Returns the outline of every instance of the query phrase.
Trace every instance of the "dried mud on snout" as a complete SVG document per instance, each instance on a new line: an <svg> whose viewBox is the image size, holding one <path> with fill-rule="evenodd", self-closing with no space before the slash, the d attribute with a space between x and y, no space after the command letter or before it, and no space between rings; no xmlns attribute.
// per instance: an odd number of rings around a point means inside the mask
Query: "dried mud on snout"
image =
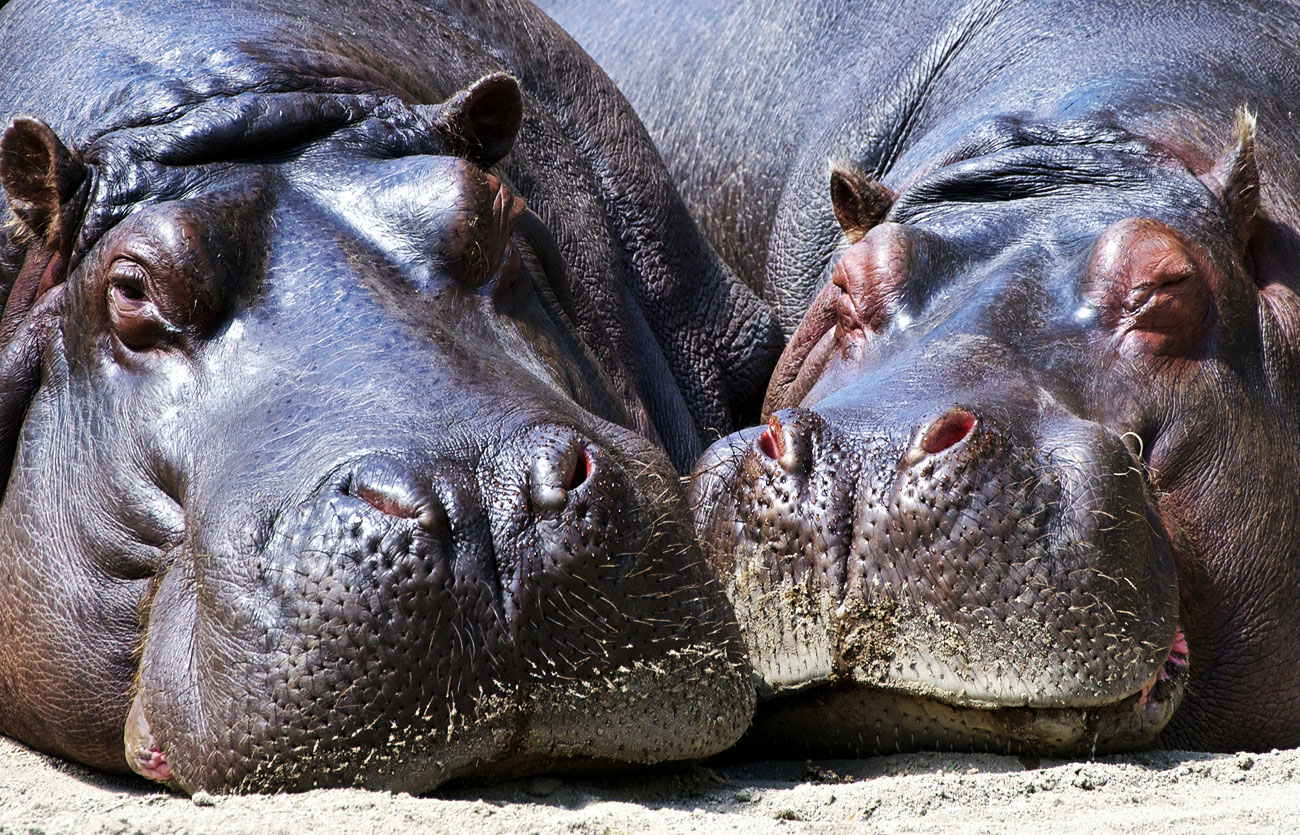
<svg viewBox="0 0 1300 835"><path fill-rule="evenodd" d="M674 771L590 780L538 778L489 786L453 786L431 797L347 789L318 790L299 794L183 798L132 778L115 777L35 753L7 739L0 739L0 833L232 833L419 831L497 833L725 833L874 832L1017 833L1103 832L1278 833L1291 831L1300 807L1300 751L1216 755L1182 752L1151 752L1086 762L1038 761L991 755L921 754L838 761L717 763Z"/></svg>

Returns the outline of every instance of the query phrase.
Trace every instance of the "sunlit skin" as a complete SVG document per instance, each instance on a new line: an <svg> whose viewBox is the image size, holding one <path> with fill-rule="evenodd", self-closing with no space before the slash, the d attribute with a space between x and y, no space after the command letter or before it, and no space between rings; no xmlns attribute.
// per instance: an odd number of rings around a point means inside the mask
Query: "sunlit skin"
<svg viewBox="0 0 1300 835"><path fill-rule="evenodd" d="M617 91L553 24L525 1L457 8L394 0L356 6L331 0L170 4L139 0L13 0L0 11L0 283L0 452L8 478L0 502L0 731L43 751L194 792L281 791L335 785L427 792L449 779L619 768L702 757L733 744L750 721L755 697L733 615L696 546L680 477L709 441L755 415L781 336L765 306L719 262L685 212L654 149Z"/></svg>
<svg viewBox="0 0 1300 835"><path fill-rule="evenodd" d="M715 247L774 303L790 342L772 377L761 422L706 451L693 484L697 528L730 592L763 686L755 745L814 753L862 753L931 747L1074 754L1158 744L1211 750L1300 745L1300 494L1294 477L1300 458L1299 156L1290 140L1300 87L1300 17L1288 2L1206 2L1189 16L1154 15L1138 4L817 2L678 3L670 9L622 0L546 0L545 5L606 68L637 107Z"/></svg>

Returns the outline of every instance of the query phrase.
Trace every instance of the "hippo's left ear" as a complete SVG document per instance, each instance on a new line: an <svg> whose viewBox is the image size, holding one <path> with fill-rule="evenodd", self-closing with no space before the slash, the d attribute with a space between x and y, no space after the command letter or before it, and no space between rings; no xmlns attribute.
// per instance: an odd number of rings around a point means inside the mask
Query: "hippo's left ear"
<svg viewBox="0 0 1300 835"><path fill-rule="evenodd" d="M454 152L485 168L492 166L507 154L513 146L522 123L523 105L522 95L517 80L504 73L497 73L483 77L441 104L434 106L434 123L439 131L450 144Z"/></svg>
<svg viewBox="0 0 1300 835"><path fill-rule="evenodd" d="M845 167L835 166L831 170L830 185L831 202L837 219L851 244L856 243L873 227L882 221L891 207L896 196L890 189L878 181L870 179L859 172Z"/></svg>
<svg viewBox="0 0 1300 835"><path fill-rule="evenodd" d="M57 254L66 249L77 220L71 207L86 176L86 168L46 123L37 118L19 117L12 122L0 137L0 183L10 207L27 231L39 239L46 249Z"/></svg>
<svg viewBox="0 0 1300 835"><path fill-rule="evenodd" d="M1244 106L1238 113L1232 142L1205 178L1212 191L1217 194L1227 212L1239 239L1244 243L1250 238L1252 224L1259 210L1259 197L1260 177L1255 155L1256 117Z"/></svg>

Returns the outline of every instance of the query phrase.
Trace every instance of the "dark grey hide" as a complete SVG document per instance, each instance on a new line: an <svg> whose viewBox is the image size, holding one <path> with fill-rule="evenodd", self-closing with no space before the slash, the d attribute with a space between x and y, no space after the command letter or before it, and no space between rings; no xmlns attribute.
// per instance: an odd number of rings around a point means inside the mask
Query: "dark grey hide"
<svg viewBox="0 0 1300 835"><path fill-rule="evenodd" d="M647 137L607 78L538 11L526 2L107 2L15 0L0 10L0 220L0 450L8 475L0 508L0 730L38 748L110 770L133 770L184 791L283 790L333 784L425 791L447 779L701 757L733 743L750 719L754 695L731 611L695 547L679 477L710 441L756 410L781 337L765 307L723 266L688 217Z"/></svg>
<svg viewBox="0 0 1300 835"><path fill-rule="evenodd" d="M778 307L790 344L770 383L763 426L729 438L707 454L695 483L697 524L730 591L768 697L759 729L808 750L858 752L930 746L1083 753L1150 743L1220 749L1300 745L1300 374L1299 170L1293 114L1300 112L1300 11L1285 2L1201 2L1171 7L1122 2L739 2L723 4L553 0L545 4L609 70L647 122L689 204L723 257Z"/></svg>

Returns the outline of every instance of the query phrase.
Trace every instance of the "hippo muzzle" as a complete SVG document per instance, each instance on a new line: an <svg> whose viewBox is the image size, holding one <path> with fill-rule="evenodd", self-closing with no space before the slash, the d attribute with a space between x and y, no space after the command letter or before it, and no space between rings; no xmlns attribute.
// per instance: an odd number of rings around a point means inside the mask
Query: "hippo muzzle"
<svg viewBox="0 0 1300 835"><path fill-rule="evenodd" d="M968 396L952 406L917 410L914 422L898 425L883 415L844 407L860 394L852 390L809 409L782 409L766 425L716 443L697 470L693 496L701 538L715 546L764 697L773 701L756 730L797 748L838 753L957 747L1062 754L1130 747L1153 739L1182 697L1182 659L1170 652L1178 630L1178 598L1170 556L1140 472L1123 441L1098 425L1060 414L1015 415L1009 399Z"/></svg>
<svg viewBox="0 0 1300 835"><path fill-rule="evenodd" d="M662 616L665 605L713 633L717 607L672 575L665 548L704 581L685 520L663 513L660 503L676 489L671 471L629 462L627 449L653 461L654 449L607 429L604 444L560 424L534 424L469 455L453 449L376 452L334 469L299 502L260 515L242 506L216 518L246 521L195 530L165 567L149 604L149 620L126 739L128 761L138 772L186 788L289 788L336 783L419 790L462 774L516 773L585 762L653 760L664 747L679 748L681 712L662 700L675 689L732 677L723 633L687 638L694 630ZM707 698L686 709L712 728L717 705ZM243 478L217 489L244 493ZM681 751L701 744L697 735Z"/></svg>

